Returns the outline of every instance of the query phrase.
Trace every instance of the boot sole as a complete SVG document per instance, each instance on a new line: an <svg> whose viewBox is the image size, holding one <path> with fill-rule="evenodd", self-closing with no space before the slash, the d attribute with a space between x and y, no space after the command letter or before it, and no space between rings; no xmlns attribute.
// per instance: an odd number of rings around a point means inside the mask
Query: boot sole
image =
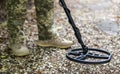
<svg viewBox="0 0 120 74"><path fill-rule="evenodd" d="M55 47L64 49L65 48L70 48L72 46L60 46L47 44L40 44L40 43L37 45L44 47Z"/></svg>
<svg viewBox="0 0 120 74"><path fill-rule="evenodd" d="M31 53L23 53L25 54L17 53L19 54L14 54L14 55L19 57L24 56L26 56L30 54Z"/></svg>

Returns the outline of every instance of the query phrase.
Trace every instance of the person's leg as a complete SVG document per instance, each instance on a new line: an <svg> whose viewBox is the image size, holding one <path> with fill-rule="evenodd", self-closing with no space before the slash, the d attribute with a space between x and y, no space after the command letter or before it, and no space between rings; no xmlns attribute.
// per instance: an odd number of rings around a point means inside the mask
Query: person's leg
<svg viewBox="0 0 120 74"><path fill-rule="evenodd" d="M51 0L35 0L36 11L37 19L38 24L37 22L38 25L39 37L40 40L47 40L52 38L53 36L54 38L54 34L51 32L51 28L53 24L53 10L54 6L53 2L55 1Z"/></svg>
<svg viewBox="0 0 120 74"><path fill-rule="evenodd" d="M7 17L8 15L7 20L8 18L7 24L8 30L10 37L10 41L9 39L10 43L9 46L12 50L15 55L18 56L22 56L30 54L29 53L29 51L27 47L23 45L24 37L23 30L23 26L25 19L26 12L26 8L27 0L7 0Z"/></svg>
<svg viewBox="0 0 120 74"><path fill-rule="evenodd" d="M64 40L66 39L62 40L60 38L60 36L59 38L55 32L54 33L52 29L54 29L52 27L54 23L54 0L35 0L36 11L37 19L38 28L39 34L39 41L37 43L38 45L47 47L48 46L52 46L62 48L67 48L71 46L73 42L72 41Z"/></svg>

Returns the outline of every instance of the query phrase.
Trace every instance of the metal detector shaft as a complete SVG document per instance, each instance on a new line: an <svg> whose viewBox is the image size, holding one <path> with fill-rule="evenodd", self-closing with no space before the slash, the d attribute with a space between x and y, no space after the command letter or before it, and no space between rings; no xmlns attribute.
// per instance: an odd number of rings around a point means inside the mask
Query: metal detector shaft
<svg viewBox="0 0 120 74"><path fill-rule="evenodd" d="M67 6L64 0L59 0L61 6L63 7L66 14L68 18L68 20L72 27L75 33L75 35L79 43L81 44L82 48L71 49L66 55L66 56L69 60L81 63L88 64L101 64L105 63L110 62L112 56L111 53L108 52L104 50L92 48L87 48L89 47L85 46L82 40L81 34L79 30L76 26L72 17L70 11L67 7ZM96 60L100 59L99 60L99 61ZM92 58L94 59L89 59ZM82 53L81 51L82 49Z"/></svg>
<svg viewBox="0 0 120 74"><path fill-rule="evenodd" d="M72 17L69 9L68 9L66 4L64 0L60 0L60 5L63 7L66 14L68 18L68 20L72 27L75 33L75 35L78 41L81 45L83 49L83 52L86 53L87 53L87 48L83 42L82 39L79 29L77 28L74 21Z"/></svg>

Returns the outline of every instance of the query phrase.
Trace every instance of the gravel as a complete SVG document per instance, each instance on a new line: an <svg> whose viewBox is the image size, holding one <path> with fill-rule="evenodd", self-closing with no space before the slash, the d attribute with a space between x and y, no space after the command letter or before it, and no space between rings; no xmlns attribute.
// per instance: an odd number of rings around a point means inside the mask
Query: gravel
<svg viewBox="0 0 120 74"><path fill-rule="evenodd" d="M44 48L36 46L34 42L34 41L38 40L37 34L38 35L36 22L35 17L34 5L28 8L28 12L24 27L25 33L25 35L29 37L25 40L25 45L27 45L30 50L31 54L27 56L21 57L16 57L12 55L10 50L8 49L6 50L8 42L8 38L9 38L7 33L6 28L0 28L0 47L1 45L0 54L0 73L7 74L120 74L120 47L120 34L118 34L112 35L110 30L110 33L105 31L104 29L100 29L98 25L102 22L100 21L104 21L108 20L116 22L119 27L120 25L120 17L119 19L120 13L120 1L118 0L91 0L93 1L87 0L64 0L66 1L69 8L76 24L80 30L81 34L82 34L83 40L88 47L91 47L103 49L112 53L112 59L109 63L96 65L83 64L74 62L68 60L65 56L69 49L48 48ZM55 3L55 22L54 26L58 28L57 31L58 32L60 37L68 39L74 41L74 45L71 48L81 47L77 41L74 35L74 33L70 25L69 24L66 16L63 9L58 5L58 0L56 0ZM61 26L65 28L60 28ZM108 5L105 4L108 3Z"/></svg>

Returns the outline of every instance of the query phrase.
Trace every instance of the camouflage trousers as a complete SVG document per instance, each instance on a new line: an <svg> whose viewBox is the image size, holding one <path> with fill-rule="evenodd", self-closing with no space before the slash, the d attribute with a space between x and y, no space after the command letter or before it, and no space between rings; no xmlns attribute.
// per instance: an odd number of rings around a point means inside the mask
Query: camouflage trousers
<svg viewBox="0 0 120 74"><path fill-rule="evenodd" d="M25 20L26 14L26 7L28 0L7 0L6 4L7 12L7 23L8 31L10 35L10 43L13 43L11 44L18 42L23 42L23 35L22 30L23 32L23 25ZM53 17L54 9L53 11L54 5L54 0L35 0L36 13L37 19L36 17L38 27L39 35L39 40L45 40L50 39L55 36L55 32L54 34L51 30L53 23Z"/></svg>

